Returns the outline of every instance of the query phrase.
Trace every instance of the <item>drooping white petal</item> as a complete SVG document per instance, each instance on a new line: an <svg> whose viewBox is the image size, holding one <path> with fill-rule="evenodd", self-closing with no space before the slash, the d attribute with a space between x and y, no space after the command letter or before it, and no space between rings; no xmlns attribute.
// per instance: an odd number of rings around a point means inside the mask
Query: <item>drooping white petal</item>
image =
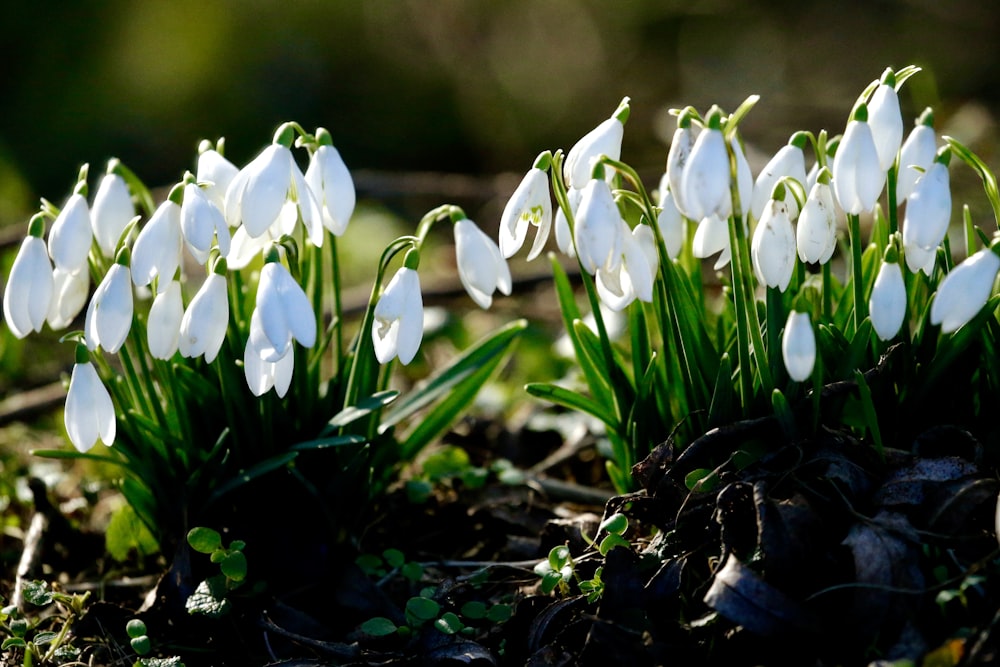
<svg viewBox="0 0 1000 667"><path fill-rule="evenodd" d="M90 362L75 364L71 376L64 412L64 420L69 438L78 451L85 452L92 448L99 438L107 446L113 445L116 433L116 423L113 403L109 393Z"/></svg>
<svg viewBox="0 0 1000 667"><path fill-rule="evenodd" d="M3 300L4 317L11 332L18 338L23 338L33 331L40 331L47 317L54 290L53 268L50 262L45 243L40 237L28 236L23 240L13 263L4 293Z"/></svg>
<svg viewBox="0 0 1000 667"><path fill-rule="evenodd" d="M66 202L50 229L48 239L48 250L55 266L66 272L74 272L86 266L93 238L91 215L86 199L80 194L73 194Z"/></svg>
<svg viewBox="0 0 1000 667"><path fill-rule="evenodd" d="M676 206L683 215L691 219L697 219L690 215L683 199L683 175L695 141L695 131L689 126L687 127L678 127L675 131L668 152L665 175L669 184L670 190L673 194Z"/></svg>
<svg viewBox="0 0 1000 667"><path fill-rule="evenodd" d="M70 325L87 303L87 299L89 295L90 279L89 270L81 269L73 273L66 273L57 267L53 272L53 295L46 318L50 327L55 331L63 329Z"/></svg>
<svg viewBox="0 0 1000 667"><path fill-rule="evenodd" d="M600 268L610 271L616 269L621 260L622 249L621 216L608 184L601 179L591 179L583 189L580 202L575 219L574 240L576 251L585 270L593 275Z"/></svg>
<svg viewBox="0 0 1000 667"><path fill-rule="evenodd" d="M283 265L277 262L268 262L262 269L257 292L255 313L259 318L260 330L266 337L275 353L260 357L265 361L274 362L285 355L292 340L296 340L305 347L311 347L316 341L316 319L308 298ZM256 346L259 352L265 347L263 343L257 342Z"/></svg>
<svg viewBox="0 0 1000 667"><path fill-rule="evenodd" d="M754 270L760 283L784 292L788 285L793 272L796 253L796 245L795 234L784 201L770 200L764 210L761 219L754 232L751 245L751 257Z"/></svg>
<svg viewBox="0 0 1000 667"><path fill-rule="evenodd" d="M885 182L886 174L880 167L874 139L869 124L863 121L852 120L848 124L840 144L834 157L833 168L833 184L836 195L841 207L846 213L854 215L872 211Z"/></svg>
<svg viewBox="0 0 1000 667"><path fill-rule="evenodd" d="M936 262L937 248L925 249L915 244L906 245L904 232L904 254L907 267L912 274L921 271L930 276L934 269Z"/></svg>
<svg viewBox="0 0 1000 667"><path fill-rule="evenodd" d="M903 123L899 104L898 95L893 85L883 83L876 88L868 104L869 116L868 122L871 128L875 142L880 168L883 172L887 171L894 163L902 141Z"/></svg>
<svg viewBox="0 0 1000 667"><path fill-rule="evenodd" d="M730 247L730 242L728 222L715 215L711 215L701 221L696 229L692 245L693 256L697 258L707 258Z"/></svg>
<svg viewBox="0 0 1000 667"><path fill-rule="evenodd" d="M950 222L952 203L950 191L948 166L936 161L916 183L908 199L903 225L903 241L905 246L915 245L927 250L937 247L944 240Z"/></svg>
<svg viewBox="0 0 1000 667"><path fill-rule="evenodd" d="M895 337L902 326L905 317L907 297L902 273L900 265L894 262L883 262L873 286L869 302L869 312L873 328L881 340L889 340Z"/></svg>
<svg viewBox="0 0 1000 667"><path fill-rule="evenodd" d="M340 236L345 232L356 204L356 192L350 172L336 148L330 145L322 145L313 154L305 175L305 180L316 199L321 211L322 224L336 236Z"/></svg>
<svg viewBox="0 0 1000 667"><path fill-rule="evenodd" d="M794 381L802 382L808 379L812 372L815 364L816 350L815 336L813 331L808 313L793 311L789 315L782 338L782 353L784 364L789 375Z"/></svg>
<svg viewBox="0 0 1000 667"><path fill-rule="evenodd" d="M811 189L797 223L796 232L796 240L799 257L803 262L824 264L830 259L836 246L836 212L831 185L817 182Z"/></svg>
<svg viewBox="0 0 1000 667"><path fill-rule="evenodd" d="M498 290L505 294L511 294L512 280L508 265L496 243L470 220L466 218L458 221L453 225L458 273L463 286L477 304L484 309L490 307L493 293Z"/></svg>
<svg viewBox="0 0 1000 667"><path fill-rule="evenodd" d="M957 266L943 279L938 288L931 307L930 320L932 324L940 324L942 333L953 332L971 320L984 306L990 297L997 274L1000 269L1000 258L991 250L987 248L975 253Z"/></svg>
<svg viewBox="0 0 1000 667"><path fill-rule="evenodd" d="M130 264L132 279L137 286L148 286L155 277L159 279L158 291L165 289L168 282L172 280L180 265L181 259L181 207L168 199L160 205L140 231L133 246Z"/></svg>
<svg viewBox="0 0 1000 667"><path fill-rule="evenodd" d="M913 191L914 186L918 180L933 164L937 149L935 132L933 127L919 123L909 134L900 151L899 170L897 185L897 205L901 205Z"/></svg>
<svg viewBox="0 0 1000 667"><path fill-rule="evenodd" d="M500 223L499 246L504 257L508 258L512 256L523 246L530 225L537 228L535 239L528 256L529 261L538 256L543 248L551 230L552 222L552 209L547 172L537 168L533 168L527 172L507 203L502 214Z"/></svg>
<svg viewBox="0 0 1000 667"><path fill-rule="evenodd" d="M697 137L683 172L679 201L683 202L687 210L686 215L693 219L699 220L715 213L722 215L730 195L729 190L731 177L727 150L721 130L711 129L704 129Z"/></svg>
<svg viewBox="0 0 1000 667"><path fill-rule="evenodd" d="M685 233L682 215L676 205L672 191L668 190L665 193L661 192L660 204L661 210L657 218L657 223L669 258L676 259L679 255L685 239Z"/></svg>
<svg viewBox="0 0 1000 667"><path fill-rule="evenodd" d="M91 210L91 217L94 235L103 254L107 257L113 257L122 233L129 222L135 215L135 208L127 185L124 179L116 173L104 175L99 185Z"/></svg>
<svg viewBox="0 0 1000 667"><path fill-rule="evenodd" d="M782 177L790 177L798 181L804 188L807 180L804 154L801 148L792 144L786 144L780 148L759 173L753 187L752 203L750 209L755 219L760 220L763 214L765 206L770 199L775 186ZM784 201L788 209L789 218L794 220L798 215L798 205L790 189L786 189Z"/></svg>
<svg viewBox="0 0 1000 667"><path fill-rule="evenodd" d="M613 117L604 121L581 138L568 152L564 165L564 176L569 187L582 188L590 180L594 162L600 155L605 155L614 160L619 160L624 132L624 126L618 118ZM608 177L613 175L609 169Z"/></svg>
<svg viewBox="0 0 1000 667"><path fill-rule="evenodd" d="M88 348L95 351L98 347L112 354L116 353L124 343L132 324L134 308L130 270L126 265L116 263L110 268L95 292L87 309L85 325L85 336Z"/></svg>
<svg viewBox="0 0 1000 667"><path fill-rule="evenodd" d="M181 322L179 349L183 357L195 357L204 355L206 363L211 363L218 354L224 340L229 320L229 308L226 279L223 275L212 273L206 279L186 309Z"/></svg>
<svg viewBox="0 0 1000 667"><path fill-rule="evenodd" d="M180 207L180 228L184 238L195 257L205 257L216 243L221 257L227 257L230 251L230 230L221 210L212 204L206 193L197 184L189 183L184 187L183 201Z"/></svg>
<svg viewBox="0 0 1000 667"><path fill-rule="evenodd" d="M226 196L227 218L229 213L231 199L236 198L233 204L234 214L238 215L250 236L255 237L262 235L277 219L286 201L291 180L291 168L293 161L290 149L280 144L271 144L249 163L232 182Z"/></svg>
<svg viewBox="0 0 1000 667"><path fill-rule="evenodd" d="M196 181L205 184L204 192L220 211L225 211L225 198L228 187L239 172L238 168L214 149L209 149L199 154L196 171Z"/></svg>
<svg viewBox="0 0 1000 667"><path fill-rule="evenodd" d="M571 258L575 257L576 253L573 236L567 218L561 206L555 211L553 226L558 249L564 254ZM567 190L567 199L575 221L575 216L578 209L582 194L582 189L571 188Z"/></svg>
<svg viewBox="0 0 1000 667"><path fill-rule="evenodd" d="M422 299L418 274L416 270L402 267L396 273L382 292L374 310L374 320L372 330L372 339L377 360L384 364L396 356L403 365L408 364L415 356L422 339L423 329L423 314Z"/></svg>
<svg viewBox="0 0 1000 667"><path fill-rule="evenodd" d="M256 345L258 338L252 335L247 342L244 355L244 373L249 388L255 396L261 396L273 387L278 397L284 397L290 384L294 368L294 353L290 351L274 361L268 361L264 358L272 355L273 349L259 349ZM259 320L258 311L254 310L251 320L251 332L262 329ZM264 336L263 341L267 342Z"/></svg>
<svg viewBox="0 0 1000 667"><path fill-rule="evenodd" d="M184 313L184 309L181 292L180 283L175 280L171 280L166 283L166 288L155 297L148 314L147 339L150 355L157 359L169 360L179 348L180 328Z"/></svg>

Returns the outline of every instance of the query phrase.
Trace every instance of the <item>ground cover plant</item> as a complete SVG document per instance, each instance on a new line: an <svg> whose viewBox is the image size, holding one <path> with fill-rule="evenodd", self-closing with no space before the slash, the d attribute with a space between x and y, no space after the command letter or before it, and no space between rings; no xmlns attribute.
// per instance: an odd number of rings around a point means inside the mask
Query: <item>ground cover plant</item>
<svg viewBox="0 0 1000 667"><path fill-rule="evenodd" d="M1000 399L996 278L1000 268L1000 192L991 169L955 137L937 137L929 108L905 131L898 95L917 68L888 69L853 101L842 133L797 130L755 176L745 158L741 122L763 102L753 95L735 110L679 108L662 178L650 188L620 154L631 106L628 98L570 150L543 150L510 198L493 241L455 205L440 206L384 249L364 313L352 327L344 316L337 244L356 204L351 177L326 132L284 123L260 155L240 170L223 158L222 145L202 144L196 167L158 205L136 175L113 160L89 204L87 168L62 208L44 200L14 261L4 293L4 316L13 335L67 329L85 309L83 328L62 336L77 351L64 412L71 449L37 451L37 455L114 463L124 498L116 538L165 554L169 570L143 608L142 626L118 618L116 632L139 660L215 664L304 660L304 664L596 664L626 658L642 664L861 664L879 659L900 664L978 664L992 652L997 568L997 441L991 409ZM520 320L498 328L405 394L394 386L393 366L416 359L426 325L420 289L421 254L436 224L452 225L458 278L482 309L514 289L508 262L535 232L527 259L539 259L553 235L559 251L547 255L573 373L527 383L526 394L565 411L593 437L609 489L584 501L603 514L559 522L550 509L534 532L536 486L552 497L582 490L545 484L524 450L503 461L484 434L424 453L455 425L528 327ZM24 624L26 595L11 590L13 604L4 610L9 656L23 662L57 660L37 647L60 636ZM961 166L978 175L994 220L976 220L968 205L955 214L948 174ZM261 521L277 501L293 509L278 526ZM103 607L92 613L102 623L115 615ZM504 510L506 493L522 502Z"/></svg>

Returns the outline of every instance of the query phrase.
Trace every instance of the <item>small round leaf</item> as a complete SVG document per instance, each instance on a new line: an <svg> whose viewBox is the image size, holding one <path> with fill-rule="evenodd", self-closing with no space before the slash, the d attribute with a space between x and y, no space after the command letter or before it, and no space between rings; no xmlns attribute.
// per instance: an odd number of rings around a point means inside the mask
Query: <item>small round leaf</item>
<svg viewBox="0 0 1000 667"><path fill-rule="evenodd" d="M144 635L132 638L130 641L131 646L134 652L138 655L147 655L151 650L151 642L148 636Z"/></svg>
<svg viewBox="0 0 1000 667"><path fill-rule="evenodd" d="M139 619L132 619L127 623L126 630L129 637L134 638L147 634L147 628L145 623Z"/></svg>
<svg viewBox="0 0 1000 667"><path fill-rule="evenodd" d="M452 612L447 612L434 622L434 627L440 631L448 635L452 635L458 633L465 627L458 616Z"/></svg>
<svg viewBox="0 0 1000 667"><path fill-rule="evenodd" d="M195 527L188 532L187 541L196 552L208 554L222 547L222 542L221 535L213 529L205 527Z"/></svg>
<svg viewBox="0 0 1000 667"><path fill-rule="evenodd" d="M363 633L373 637L384 637L396 633L399 629L390 619L382 617L374 617L362 624L360 628Z"/></svg>
<svg viewBox="0 0 1000 667"><path fill-rule="evenodd" d="M230 579L237 581L241 581L246 578L247 568L247 561L245 555L240 551L233 551L222 562L220 566L221 571Z"/></svg>

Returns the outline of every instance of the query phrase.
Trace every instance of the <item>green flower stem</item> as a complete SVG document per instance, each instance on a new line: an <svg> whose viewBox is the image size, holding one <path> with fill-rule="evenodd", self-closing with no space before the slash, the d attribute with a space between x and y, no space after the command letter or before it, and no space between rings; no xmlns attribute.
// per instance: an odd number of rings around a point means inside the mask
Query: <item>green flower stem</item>
<svg viewBox="0 0 1000 667"><path fill-rule="evenodd" d="M767 352L770 371L772 378L778 379L781 375L782 364L781 347L781 333L786 317L784 310L782 294L778 288L766 287L766 318L767 340Z"/></svg>
<svg viewBox="0 0 1000 667"><path fill-rule="evenodd" d="M862 243L860 229L860 217L856 214L848 214L849 233L852 257L851 263L853 296L854 296L854 327L852 331L856 332L867 315L867 310L864 295L863 268L862 263Z"/></svg>
<svg viewBox="0 0 1000 667"><path fill-rule="evenodd" d="M823 263L821 268L822 282L822 313L824 322L828 322L832 321L832 313L833 309L832 304L832 270L830 261Z"/></svg>
<svg viewBox="0 0 1000 667"><path fill-rule="evenodd" d="M898 208L896 205L899 162L898 157L889 169L887 175L887 204L888 220L889 224L888 229L888 235L890 237L898 231ZM881 252L885 248L880 248Z"/></svg>

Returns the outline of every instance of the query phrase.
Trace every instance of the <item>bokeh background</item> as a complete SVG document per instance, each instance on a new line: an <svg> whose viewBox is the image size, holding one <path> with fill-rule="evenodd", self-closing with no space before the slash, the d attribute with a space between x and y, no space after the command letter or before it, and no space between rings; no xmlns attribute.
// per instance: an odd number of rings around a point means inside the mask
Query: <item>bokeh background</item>
<svg viewBox="0 0 1000 667"><path fill-rule="evenodd" d="M1000 94L999 5L979 0L910 0L840 3L793 0L498 1L440 0L221 0L123 1L40 0L5 4L0 31L0 224L23 224L43 196L61 205L84 161L99 173L108 157L118 156L152 185L171 185L192 165L198 140L226 136L228 156L240 165L252 157L285 119L329 128L348 165L357 173L361 197L377 197L410 216L453 195L478 196L485 227L517 181L493 176L523 172L541 149L567 147L611 112L625 94L634 102L622 156L653 179L662 166L673 123L667 109L692 104L703 110L715 102L730 110L752 92L763 97L745 124L744 135L761 161L797 129L841 131L856 94L887 66L921 65L925 71L908 82L901 100L908 120L927 104L936 107L945 132L960 124L962 137L992 159L993 118Z"/></svg>

